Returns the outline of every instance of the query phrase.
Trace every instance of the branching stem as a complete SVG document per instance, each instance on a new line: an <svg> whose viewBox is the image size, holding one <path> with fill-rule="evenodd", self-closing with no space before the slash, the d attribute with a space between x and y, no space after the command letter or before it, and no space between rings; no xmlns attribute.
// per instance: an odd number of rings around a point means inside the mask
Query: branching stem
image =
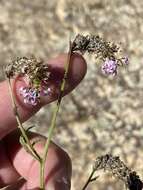
<svg viewBox="0 0 143 190"><path fill-rule="evenodd" d="M93 176L95 172L95 170L93 169L90 175L82 189L82 190L86 190L86 189L89 184L90 183L94 181L98 178L98 176L94 177Z"/></svg>

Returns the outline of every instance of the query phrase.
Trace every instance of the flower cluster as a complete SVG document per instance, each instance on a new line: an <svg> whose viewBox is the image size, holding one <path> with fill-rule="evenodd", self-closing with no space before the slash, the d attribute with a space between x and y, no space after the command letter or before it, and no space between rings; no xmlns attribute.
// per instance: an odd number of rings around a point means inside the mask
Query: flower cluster
<svg viewBox="0 0 143 190"><path fill-rule="evenodd" d="M109 75L116 75L117 73L118 66L122 66L130 64L127 56L123 57L119 57L120 49L116 44L109 42L106 41L102 38L97 35L89 35L85 36L78 34L75 38L72 45L72 50L73 52L78 51L82 53L82 54L86 52L91 53L93 53L97 56L96 57L102 60L103 64L101 67L103 73Z"/></svg>
<svg viewBox="0 0 143 190"><path fill-rule="evenodd" d="M26 104L30 104L36 106L40 99L40 95L39 92L34 89L33 89L29 87L21 87L20 90L20 95L22 95L24 99L24 103Z"/></svg>
<svg viewBox="0 0 143 190"><path fill-rule="evenodd" d="M26 58L28 57L18 57L17 59L12 62L12 63L7 65L5 71L6 75L8 78L12 78L17 75L23 76L26 77L26 78L28 82L28 87L22 87L20 90L20 95L23 96L25 105L26 104L30 104L34 106L38 104L40 101L40 97L43 96L50 95L51 90L48 86L49 76L50 78L50 73L48 65L44 63L40 60L41 61L38 60L34 57Z"/></svg>
<svg viewBox="0 0 143 190"><path fill-rule="evenodd" d="M48 89L42 88L39 90L33 88L27 87L21 87L20 90L20 95L23 96L24 99L24 103L27 104L35 106L36 105L40 102L40 98L41 96L45 96L50 95L51 91L51 88L46 88Z"/></svg>
<svg viewBox="0 0 143 190"><path fill-rule="evenodd" d="M117 61L115 60L116 61L112 60L106 60L102 66L102 72L105 74L109 74L116 75L117 73Z"/></svg>
<svg viewBox="0 0 143 190"><path fill-rule="evenodd" d="M117 73L118 65L119 67L122 63L123 67L124 65L128 65L129 63L128 57L124 57L119 60L115 59L117 60L111 59L106 58L106 59L103 63L101 67L103 73L109 75L113 75L114 77Z"/></svg>

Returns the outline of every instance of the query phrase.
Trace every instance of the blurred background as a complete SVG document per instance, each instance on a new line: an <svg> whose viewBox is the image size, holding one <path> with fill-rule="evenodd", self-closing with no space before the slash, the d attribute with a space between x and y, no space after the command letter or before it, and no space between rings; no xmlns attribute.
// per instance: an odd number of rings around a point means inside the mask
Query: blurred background
<svg viewBox="0 0 143 190"><path fill-rule="evenodd" d="M0 81L4 80L3 66L8 63L17 56L25 56L31 54L46 60L68 50L69 36L74 37L77 33L86 34L98 34L108 41L121 42L125 52L129 56L130 64L128 68L121 68L116 78L103 76L93 56L85 55L88 65L88 71L86 77L78 87L71 94L64 98L58 118L54 139L56 143L63 147L69 154L72 159L73 167L72 190L80 190L92 170L92 165L96 157L106 153L111 153L121 158L128 166L137 171L140 176L143 177L143 91L143 28L143 1L139 0L85 0L84 2L79 0L35 0L31 1L27 0L0 0ZM48 131L52 110L54 103L43 108L25 124L35 123L36 126L35 130L44 135ZM118 190L125 189L124 184L108 174L104 174L94 183L89 186L87 190Z"/></svg>

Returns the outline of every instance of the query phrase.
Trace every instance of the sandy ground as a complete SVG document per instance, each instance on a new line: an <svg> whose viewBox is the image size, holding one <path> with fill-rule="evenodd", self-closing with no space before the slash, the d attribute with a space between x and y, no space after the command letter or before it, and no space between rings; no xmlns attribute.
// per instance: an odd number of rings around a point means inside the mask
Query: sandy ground
<svg viewBox="0 0 143 190"><path fill-rule="evenodd" d="M72 190L76 190L81 189L91 170L92 164L96 157L109 152L122 158L128 166L137 171L143 178L143 163L142 165L143 156L142 152L143 148L143 97L142 93L143 85L143 12L143 1L139 0L89 0L85 1L75 0L40 0L36 0L32 1L26 0L21 1L17 0L1 0L0 5L0 79L4 80L3 70L3 66L9 62L15 57L32 54L47 60L68 49L69 35L72 39L77 33L88 34L98 34L110 41L121 42L124 49L130 60L130 64L128 68L119 70L118 77L114 78L106 77L101 74L100 67L96 65L94 57L85 55L88 65L88 72L85 79L73 93L64 99L58 119L54 140L68 152L73 161L73 171ZM118 190L125 189L122 183L108 175L102 175L96 182L89 186L88 190L110 190L114 189ZM50 122L51 112L53 104L42 109L37 115L27 122L28 125L33 122L37 125L36 130L41 133L45 133Z"/></svg>

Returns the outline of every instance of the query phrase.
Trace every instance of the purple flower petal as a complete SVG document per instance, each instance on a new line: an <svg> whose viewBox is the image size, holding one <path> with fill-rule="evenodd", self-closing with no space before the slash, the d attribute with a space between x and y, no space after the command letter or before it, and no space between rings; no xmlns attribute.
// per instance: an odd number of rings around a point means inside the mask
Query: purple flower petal
<svg viewBox="0 0 143 190"><path fill-rule="evenodd" d="M102 72L105 74L110 75L110 74L114 76L115 75L117 74L117 61L115 60L108 60L108 59L103 63L102 68Z"/></svg>
<svg viewBox="0 0 143 190"><path fill-rule="evenodd" d="M25 105L26 104L29 104L34 106L38 104L40 96L39 92L38 92L34 89L32 89L28 87L24 87L20 88L20 95L23 96L24 100Z"/></svg>

